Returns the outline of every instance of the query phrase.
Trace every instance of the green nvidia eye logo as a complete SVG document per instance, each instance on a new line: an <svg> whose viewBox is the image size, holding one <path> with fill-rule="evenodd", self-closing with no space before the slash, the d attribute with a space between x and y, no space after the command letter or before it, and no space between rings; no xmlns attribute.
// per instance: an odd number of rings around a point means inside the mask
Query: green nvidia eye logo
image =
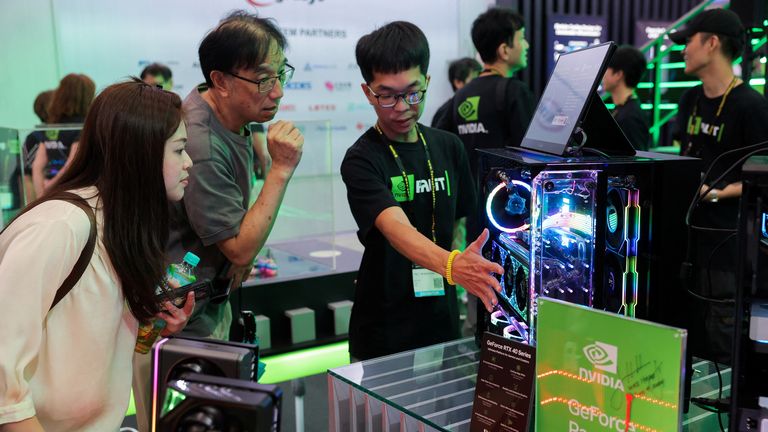
<svg viewBox="0 0 768 432"><path fill-rule="evenodd" d="M478 117L479 102L480 98L479 96L473 96L466 99L459 105L458 110L459 115L466 121L476 121Z"/></svg>
<svg viewBox="0 0 768 432"><path fill-rule="evenodd" d="M588 345L583 348L583 352L587 358L588 361L597 369L607 371L615 374L617 370L618 348L615 346L596 341L594 344Z"/></svg>

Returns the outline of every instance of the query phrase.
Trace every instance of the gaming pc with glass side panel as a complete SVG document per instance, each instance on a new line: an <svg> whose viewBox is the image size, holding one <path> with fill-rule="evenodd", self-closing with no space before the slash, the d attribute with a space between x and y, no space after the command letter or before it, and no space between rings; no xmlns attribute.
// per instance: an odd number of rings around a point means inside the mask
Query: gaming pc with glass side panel
<svg viewBox="0 0 768 432"><path fill-rule="evenodd" d="M640 152L635 156L603 158L564 158L517 149L481 149L479 170L486 224L491 234L484 250L485 257L503 266L506 272L500 279L502 287L497 308L487 319L486 325L495 333L530 343L535 343L535 321L538 296L551 297L608 311L678 325L682 323L678 318L684 299L678 278L679 266L683 258L685 204L695 191L699 173L699 159Z"/></svg>
<svg viewBox="0 0 768 432"><path fill-rule="evenodd" d="M685 204L695 191L700 172L697 159L651 153L636 153L596 92L615 45L610 42L560 55L519 148L480 150L478 180L486 224L492 234L484 249L485 256L505 267L498 307L487 319L487 324L495 333L530 343L535 343L535 325L538 296L546 296L626 315L642 317L679 326L683 323L675 309L682 307L684 298L678 282L679 265L683 257Z"/></svg>

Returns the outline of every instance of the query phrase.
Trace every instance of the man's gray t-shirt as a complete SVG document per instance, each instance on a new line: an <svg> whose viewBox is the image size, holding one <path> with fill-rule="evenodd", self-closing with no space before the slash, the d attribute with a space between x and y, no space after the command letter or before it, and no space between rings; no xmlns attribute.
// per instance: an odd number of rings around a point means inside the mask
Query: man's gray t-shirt
<svg viewBox="0 0 768 432"><path fill-rule="evenodd" d="M186 149L194 164L189 171L190 176L183 200L170 206L170 233L167 251L169 262L181 262L185 253L191 251L201 258L196 271L198 280L206 278L212 280L223 268L227 261L217 246L217 242L236 236L249 204L253 175L253 150L249 134L241 135L226 129L218 120L210 107L200 95L208 88L202 85L192 91L183 102L188 139ZM224 317L225 308L229 307L228 301L221 305L211 304L207 301L199 301L192 316L182 334L203 337L209 336Z"/></svg>

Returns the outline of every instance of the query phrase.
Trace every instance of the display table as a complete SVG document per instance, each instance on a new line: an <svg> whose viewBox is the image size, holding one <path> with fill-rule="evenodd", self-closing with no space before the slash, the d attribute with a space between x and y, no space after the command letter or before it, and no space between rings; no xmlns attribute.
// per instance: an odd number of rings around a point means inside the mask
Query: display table
<svg viewBox="0 0 768 432"><path fill-rule="evenodd" d="M329 409L329 431L469 431L476 377L480 353L473 340L469 338L352 364L328 371ZM694 364L692 394L697 397L718 398L718 376L712 363L700 361ZM692 405L683 422L683 431L719 431L717 415ZM725 396L729 393L730 369L721 370ZM727 416L723 414L723 423L727 426Z"/></svg>

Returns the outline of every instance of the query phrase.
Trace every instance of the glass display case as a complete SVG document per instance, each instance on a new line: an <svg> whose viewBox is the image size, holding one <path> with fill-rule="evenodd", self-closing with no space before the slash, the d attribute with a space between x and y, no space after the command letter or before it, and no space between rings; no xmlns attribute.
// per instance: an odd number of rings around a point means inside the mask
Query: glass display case
<svg viewBox="0 0 768 432"><path fill-rule="evenodd" d="M83 125L75 124L58 124L32 128L16 128L0 127L0 210L2 214L2 225L5 226L19 211L36 197L33 186L31 168L38 150L42 146L49 150L51 155L44 171L45 177L44 183L48 181L62 169L67 160L69 149L63 142L69 143L75 141Z"/></svg>
<svg viewBox="0 0 768 432"><path fill-rule="evenodd" d="M454 341L357 363L329 370L328 374L329 414L329 431L335 432L350 431L469 431L480 355L473 338ZM696 361L693 366L692 396L714 398L719 394L718 374L723 382L723 396L729 395L730 369L715 370L715 365L707 361ZM716 414L691 404L689 412L684 415L682 427L683 432L706 432L718 430L718 418Z"/></svg>

